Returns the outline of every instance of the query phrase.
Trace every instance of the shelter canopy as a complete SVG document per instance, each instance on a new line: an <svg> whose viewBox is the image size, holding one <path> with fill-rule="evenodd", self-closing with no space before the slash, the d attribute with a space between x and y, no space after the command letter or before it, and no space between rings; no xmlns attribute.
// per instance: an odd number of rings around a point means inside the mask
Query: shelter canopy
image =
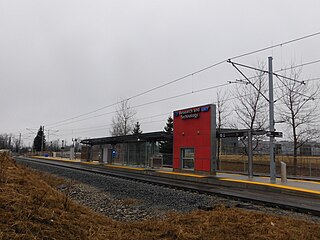
<svg viewBox="0 0 320 240"><path fill-rule="evenodd" d="M98 138L86 139L81 141L82 144L85 144L93 146L93 145L97 145L110 144L114 145L120 143L124 143L145 142L166 141L174 140L173 139L173 135L165 132L159 131L161 132L153 132L138 134L127 135L121 136L108 137Z"/></svg>

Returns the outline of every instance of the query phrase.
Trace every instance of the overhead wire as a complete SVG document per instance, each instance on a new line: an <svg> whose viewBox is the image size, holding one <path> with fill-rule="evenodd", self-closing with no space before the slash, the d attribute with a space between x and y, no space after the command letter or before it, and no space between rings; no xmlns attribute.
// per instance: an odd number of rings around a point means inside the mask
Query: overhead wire
<svg viewBox="0 0 320 240"><path fill-rule="evenodd" d="M305 66L313 64L318 63L320 62L320 59L317 60L308 62L293 66L285 68L279 69L281 70L278 70L273 72L277 72L286 71L287 70L296 68Z"/></svg>
<svg viewBox="0 0 320 240"><path fill-rule="evenodd" d="M85 130L75 131L69 133L65 133L64 136L73 135L79 134L79 133L83 134L84 133L98 131L104 130L108 130L112 129L110 128L112 124L107 124L110 126L108 127L98 128ZM139 124L147 124L159 122L166 122L163 119L162 120L158 120L150 121L142 122Z"/></svg>
<svg viewBox="0 0 320 240"><path fill-rule="evenodd" d="M184 79L194 75L202 72L226 62L226 60L223 60L194 72L168 82L140 93L132 96L126 99L125 100L130 100L156 90L163 87L167 86L173 83L178 82ZM320 34L320 32L316 32L316 33L308 35L288 41L278 44L273 45L253 51L238 55L229 59L236 59L263 51L288 44L308 38L313 37ZM86 113L84 113L74 117L50 124L47 126L55 125L55 127L60 126L55 124L66 122L84 116L100 111L109 107L114 106L124 100L123 100L102 107ZM164 99L153 101L149 103L144 103L135 107L139 107L159 102L168 100L203 91L213 88L211 87L208 88L195 91L188 93L182 94ZM115 113L114 111L112 112L106 113L95 116L93 116L83 119L76 121L71 122L65 124L70 124L75 122L82 121L96 117L102 116L108 114ZM313 61L294 66L299 67L308 65L320 62L320 60ZM305 80L310 81L320 80L320 78L316 78L312 79ZM275 71L276 72L280 71L284 71L293 67L288 68ZM238 97L228 98L227 100L234 99Z"/></svg>
<svg viewBox="0 0 320 240"><path fill-rule="evenodd" d="M304 66L313 64L318 63L320 63L320 59L314 61L303 63L298 65L294 65L290 67L282 69L279 69L272 72L275 73L283 71L290 69L292 69ZM303 81L305 82L310 81L319 80L320 78L313 78L315 79L309 79ZM241 79L237 79L235 80L240 82L245 80L247 79L243 78ZM248 77L248 79L253 79L257 77L258 76L250 76L252 77ZM229 81L230 83L234 83L235 82ZM268 72L267 70L266 72Z"/></svg>
<svg viewBox="0 0 320 240"><path fill-rule="evenodd" d="M212 68L220 65L226 62L228 60L226 59L217 62L193 72L163 84L157 86L137 94L125 99L126 100L118 101L116 102L96 109L76 116L52 123L46 124L46 126L50 126L69 121L88 115L116 105L124 101L131 100L138 97L146 94L156 90L172 84L178 82L187 78L208 70ZM236 59L251 55L257 53L278 47L280 47L299 41L316 36L320 34L320 32L315 32L315 33L307 35L297 38L290 40L277 44L272 45L252 51L231 57L231 58L228 59Z"/></svg>
<svg viewBox="0 0 320 240"><path fill-rule="evenodd" d="M156 100L141 104L130 107L131 108L138 108L140 107L149 105L169 100L174 99L185 96L209 90L226 86L230 84L231 83L225 83L223 84L217 85L201 89L184 93L169 97ZM93 116L88 117L83 119L76 120L71 122L64 123L53 126L50 127L52 128L56 128L60 126L66 125L78 122L81 122L86 120L103 116L112 114L118 112L116 111L111 111L113 112L108 112Z"/></svg>
<svg viewBox="0 0 320 240"><path fill-rule="evenodd" d="M130 108L137 108L148 105L173 99L197 93L208 90L225 86L229 85L232 82L228 81L228 83L223 84L209 87L181 94L165 98L156 100L138 105L133 106ZM92 116L82 119L67 123L57 125L52 127L52 128L56 128L60 126L67 125L74 123L80 122L94 118L95 118L111 114L116 113L116 111L112 111L112 112L103 113L98 115ZM224 100L227 101L233 100L238 98L240 96L235 96L237 97L231 97ZM316 78L307 80L306 81L316 80L320 80L320 78ZM244 94L243 97L253 95L251 94ZM257 77L255 76L251 77L249 78L251 79ZM280 88L279 86L277 87L274 88L276 89ZM140 120L143 119L142 117ZM161 115L163 114L158 114ZM150 116L153 117L155 116ZM150 117L145 117L148 118ZM83 128L86 129L88 128ZM64 130L59 130L62 131Z"/></svg>
<svg viewBox="0 0 320 240"><path fill-rule="evenodd" d="M88 129L101 128L112 125L113 124L105 124L103 125L95 126L79 128L62 129L59 129L59 132L66 132L71 131L69 132L73 131L84 130ZM134 119L137 121L143 120L145 119L149 119L157 117L171 114L173 112L165 112L167 113L163 113L149 116L141 118Z"/></svg>

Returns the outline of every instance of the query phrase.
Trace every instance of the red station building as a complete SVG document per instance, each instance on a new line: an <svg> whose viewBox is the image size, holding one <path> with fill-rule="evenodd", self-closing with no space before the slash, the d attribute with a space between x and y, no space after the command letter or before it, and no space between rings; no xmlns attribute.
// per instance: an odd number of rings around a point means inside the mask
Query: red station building
<svg viewBox="0 0 320 240"><path fill-rule="evenodd" d="M212 104L205 105L181 110L174 111L173 116L174 114L173 158L173 165L174 171L178 171L182 172L187 171L192 171L200 173L213 174L215 173L217 168L216 157L216 107Z"/></svg>

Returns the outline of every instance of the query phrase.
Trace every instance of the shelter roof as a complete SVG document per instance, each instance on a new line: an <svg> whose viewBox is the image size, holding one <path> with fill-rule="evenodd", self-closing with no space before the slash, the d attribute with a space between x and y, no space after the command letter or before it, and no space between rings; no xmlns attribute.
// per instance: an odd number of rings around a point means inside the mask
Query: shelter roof
<svg viewBox="0 0 320 240"><path fill-rule="evenodd" d="M136 142L150 142L159 141L172 140L173 138L173 134L169 134L165 132L159 131L161 132L151 132L139 134L126 135L122 136L118 136L108 137L98 138L86 139L81 141L82 144L94 145L111 144L125 143Z"/></svg>

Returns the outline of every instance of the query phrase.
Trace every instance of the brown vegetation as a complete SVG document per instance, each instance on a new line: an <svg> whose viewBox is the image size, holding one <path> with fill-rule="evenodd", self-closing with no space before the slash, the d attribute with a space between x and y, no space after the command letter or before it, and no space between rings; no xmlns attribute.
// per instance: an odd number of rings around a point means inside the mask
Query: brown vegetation
<svg viewBox="0 0 320 240"><path fill-rule="evenodd" d="M263 213L238 209L219 207L211 211L197 211L187 214L169 214L165 220L151 220L136 222L116 222L111 219L93 212L86 208L70 200L66 200L66 196L52 187L62 182L54 177L45 176L46 181L43 180L43 175L16 165L7 157L8 162L5 168L1 169L6 173L6 182L0 184L0 239L138 239L257 239L320 239L320 224L286 217L268 215Z"/></svg>

